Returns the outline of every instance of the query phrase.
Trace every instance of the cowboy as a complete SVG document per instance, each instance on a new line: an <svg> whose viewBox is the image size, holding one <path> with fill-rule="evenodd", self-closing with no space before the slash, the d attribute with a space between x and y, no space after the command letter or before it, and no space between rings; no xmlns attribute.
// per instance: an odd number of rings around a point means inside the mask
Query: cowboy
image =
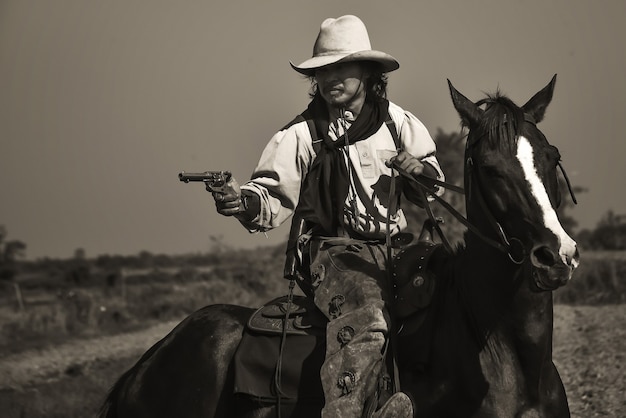
<svg viewBox="0 0 626 418"><path fill-rule="evenodd" d="M234 216L251 232L268 231L294 215L289 251L297 254L299 285L328 319L326 357L320 373L325 397L322 417L361 417L370 397L378 386L392 320L390 312L393 296L387 267L389 238L400 237L408 224L400 205L402 191L408 200L421 206L425 197L412 182L402 180L402 176L422 175L444 181L444 176L435 155L435 145L425 126L412 114L386 99L387 73L399 68L398 62L391 55L372 49L366 27L357 16L347 15L325 20L321 25L311 58L291 68L312 80L312 99L306 110L272 137L249 181L241 186L231 179L232 192L213 194L218 212L226 216ZM395 392L372 417L413 417L412 401L402 392ZM433 185L431 192L439 194L443 191Z"/></svg>

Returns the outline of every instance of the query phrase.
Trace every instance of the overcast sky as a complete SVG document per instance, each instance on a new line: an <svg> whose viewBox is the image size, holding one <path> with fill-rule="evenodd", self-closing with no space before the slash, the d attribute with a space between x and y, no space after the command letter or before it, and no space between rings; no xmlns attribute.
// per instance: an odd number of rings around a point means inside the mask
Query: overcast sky
<svg viewBox="0 0 626 418"><path fill-rule="evenodd" d="M212 200L201 185L179 183L177 172L231 169L239 180L247 180L270 136L307 106L308 82L290 68L289 61L299 63L309 57L322 20L354 13L366 22L374 48L392 54L402 67L390 75L389 98L418 116L434 135L440 127L445 133L459 130L459 121L448 96L447 77L467 97L477 100L499 88L521 105L558 73L555 95L541 128L551 142L559 148L573 184L587 188L573 214L582 227L593 227L608 210L626 214L625 182L626 48L626 1L569 0L341 1L246 0L176 1L131 0L85 1L0 1L0 224L8 228L8 238L26 242L28 258L72 256L77 248L84 248L89 257L105 254L135 254L142 250L173 254L208 251L213 236L234 247L254 247L277 243L287 238L288 224L268 234L249 235L234 219L217 216Z"/></svg>

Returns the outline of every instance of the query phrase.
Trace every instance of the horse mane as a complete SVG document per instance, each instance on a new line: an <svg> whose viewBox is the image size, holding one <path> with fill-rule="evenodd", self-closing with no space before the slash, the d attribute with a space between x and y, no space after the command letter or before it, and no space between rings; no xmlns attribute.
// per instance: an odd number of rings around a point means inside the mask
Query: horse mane
<svg viewBox="0 0 626 418"><path fill-rule="evenodd" d="M478 135L485 136L481 141L486 140L487 144L490 148L512 152L516 147L516 141L520 130L524 122L524 111L506 96L497 91L476 103L477 106L484 106L483 117L477 129Z"/></svg>

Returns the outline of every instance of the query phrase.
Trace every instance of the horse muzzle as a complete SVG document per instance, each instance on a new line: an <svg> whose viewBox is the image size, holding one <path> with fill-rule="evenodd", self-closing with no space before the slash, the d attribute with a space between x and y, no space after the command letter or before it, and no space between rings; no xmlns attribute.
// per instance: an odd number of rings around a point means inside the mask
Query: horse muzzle
<svg viewBox="0 0 626 418"><path fill-rule="evenodd" d="M568 283L572 276L573 272L577 267L579 263L579 252L575 245L568 251L561 251L557 252L547 245L538 245L532 249L530 256L530 260L533 267L532 274L533 280L538 290L545 291L552 291Z"/></svg>

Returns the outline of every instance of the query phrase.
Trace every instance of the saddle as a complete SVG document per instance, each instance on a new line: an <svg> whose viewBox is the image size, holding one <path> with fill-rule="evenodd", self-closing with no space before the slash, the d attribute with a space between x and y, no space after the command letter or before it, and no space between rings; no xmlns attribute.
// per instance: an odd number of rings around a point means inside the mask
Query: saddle
<svg viewBox="0 0 626 418"><path fill-rule="evenodd" d="M287 296L282 296L269 302L254 312L247 322L247 329L253 332L282 335L284 323L287 335L323 335L327 321L326 317L317 309L313 301L309 298L301 296L294 296L290 304Z"/></svg>
<svg viewBox="0 0 626 418"><path fill-rule="evenodd" d="M315 306L311 299L303 296L293 296L290 305L287 296L282 296L267 303L252 314L247 323L240 343L234 357L235 385L235 393L260 403L274 404L279 400L286 404L323 404L323 392L319 376L319 372L325 356L325 330L327 319Z"/></svg>
<svg viewBox="0 0 626 418"><path fill-rule="evenodd" d="M395 293L394 310L394 315L401 321L413 316L423 314L425 309L430 305L435 290L436 278L429 266L430 259L441 245L428 240L423 240L401 250L393 259L393 272Z"/></svg>
<svg viewBox="0 0 626 418"><path fill-rule="evenodd" d="M235 393L262 403L276 403L278 399L286 404L307 403L323 404L323 391L318 373L325 358L325 331L328 320L317 308L311 297L293 296L290 303L287 296L282 296L268 302L253 313L246 324L241 342L234 356L235 384ZM394 258L395 315L399 318L401 335L413 332L422 326L435 288L435 278L428 268L429 260L439 246L428 239L422 239L402 250Z"/></svg>

